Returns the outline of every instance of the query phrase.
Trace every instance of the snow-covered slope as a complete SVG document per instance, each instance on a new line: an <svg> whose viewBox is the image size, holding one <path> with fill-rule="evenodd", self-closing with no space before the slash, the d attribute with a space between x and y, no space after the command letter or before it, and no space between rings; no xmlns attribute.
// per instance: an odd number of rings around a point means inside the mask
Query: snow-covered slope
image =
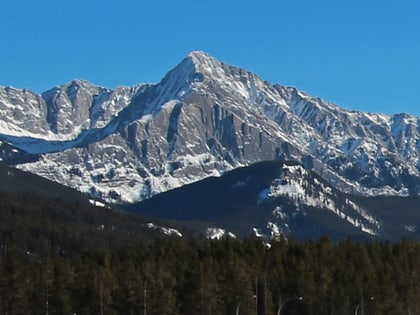
<svg viewBox="0 0 420 315"><path fill-rule="evenodd" d="M281 237L316 240L325 235L337 240L349 237L364 239L398 240L403 238L419 240L420 216L418 205L419 197L378 197L374 198L345 194L333 187L319 176L296 162L265 161L232 170L219 177L213 177L160 194L138 203L126 205L125 209L132 212L165 220L175 221L211 238L219 238L229 236L246 237L252 234L269 239Z"/></svg>
<svg viewBox="0 0 420 315"><path fill-rule="evenodd" d="M311 97L296 89L263 81L256 75L238 67L228 65L202 52L193 52L165 76L160 83L118 88L113 90L95 86L85 81L73 81L39 95L10 87L0 88L0 140L23 152L35 155L36 160L7 160L19 167L112 202L130 202L139 201L161 192L214 175L219 175L233 168L263 160L279 159L299 161L344 191L370 195L386 194L403 195L420 193L420 118L404 114L390 116L377 113L366 113L347 110L318 98Z"/></svg>
<svg viewBox="0 0 420 315"><path fill-rule="evenodd" d="M350 199L339 194L328 185L321 182L300 165L288 165L284 164L280 175L271 182L270 186L262 190L259 195L258 203L269 201L276 206L272 212L272 216L265 228L270 230L270 236L274 237L281 235L296 234L296 231L291 231L291 217L296 216L296 211L287 211L283 202L276 202L277 199L284 197L292 200L292 204L301 215L307 215L307 208L321 209L321 211L326 211L340 219L349 223L354 227L367 234L374 236L378 235L381 227L380 222L368 211Z"/></svg>

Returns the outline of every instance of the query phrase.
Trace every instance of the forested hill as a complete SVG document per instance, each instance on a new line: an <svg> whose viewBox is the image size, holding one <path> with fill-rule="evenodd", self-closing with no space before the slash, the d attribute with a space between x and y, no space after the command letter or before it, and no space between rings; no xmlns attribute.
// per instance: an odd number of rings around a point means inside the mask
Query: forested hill
<svg viewBox="0 0 420 315"><path fill-rule="evenodd" d="M27 253L31 256L42 259L48 256L60 255L65 256L73 256L82 252L95 249L107 251L129 243L135 244L141 239L161 235L156 231L148 228L145 220L140 216L130 215L123 212L95 206L85 202L77 201L71 202L61 198L51 198L31 192L0 192L0 213L1 217L0 224L0 246L4 249L6 245L10 248L11 244L19 251Z"/></svg>
<svg viewBox="0 0 420 315"><path fill-rule="evenodd" d="M0 163L0 192L30 192L50 198L58 198L70 201L75 201L88 202L88 198L86 194L83 194L76 190L36 175L31 173L19 170Z"/></svg>
<svg viewBox="0 0 420 315"><path fill-rule="evenodd" d="M0 164L0 245L3 249L12 245L16 250L36 259L43 259L49 256L59 255L66 257L73 257L85 251L96 250L108 251L129 244L137 245L140 240L156 237L166 237L154 220L155 224L151 228L145 218L109 207L102 203L90 200L83 194L75 190L32 174L8 167Z"/></svg>

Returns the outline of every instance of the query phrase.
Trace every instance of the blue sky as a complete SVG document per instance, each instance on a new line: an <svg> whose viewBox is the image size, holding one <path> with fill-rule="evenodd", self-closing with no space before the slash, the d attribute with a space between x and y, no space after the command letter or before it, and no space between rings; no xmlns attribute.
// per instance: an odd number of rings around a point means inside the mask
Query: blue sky
<svg viewBox="0 0 420 315"><path fill-rule="evenodd" d="M41 92L74 79L85 79L95 84L111 88L121 85L131 85L147 82L157 82L192 50L202 50L225 62L240 66L257 74L265 80L295 87L350 109L388 113L408 112L420 116L420 1L332 0L282 1L214 0L210 1L184 0L147 1L139 0L76 0L72 1L42 0L2 0L0 12L0 85L31 89L36 92Z"/></svg>

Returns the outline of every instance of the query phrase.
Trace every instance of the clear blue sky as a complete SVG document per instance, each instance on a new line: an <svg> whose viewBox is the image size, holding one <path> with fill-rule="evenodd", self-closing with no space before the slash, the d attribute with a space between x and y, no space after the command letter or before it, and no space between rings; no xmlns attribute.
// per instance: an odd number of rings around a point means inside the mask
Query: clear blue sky
<svg viewBox="0 0 420 315"><path fill-rule="evenodd" d="M0 85L31 89L36 92L41 92L74 79L85 79L95 84L111 88L118 86L158 81L192 50L203 50L223 61L251 70L265 80L295 87L350 109L389 113L407 112L420 116L420 1L362 0L299 1L263 0L259 1L237 0L168 0L164 1L152 0L66 0L2 0L0 8Z"/></svg>

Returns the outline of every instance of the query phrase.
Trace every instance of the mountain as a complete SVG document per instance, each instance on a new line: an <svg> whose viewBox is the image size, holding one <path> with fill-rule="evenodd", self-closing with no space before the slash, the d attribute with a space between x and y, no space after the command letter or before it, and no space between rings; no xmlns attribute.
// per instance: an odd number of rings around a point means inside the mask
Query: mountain
<svg viewBox="0 0 420 315"><path fill-rule="evenodd" d="M0 87L0 158L6 163L113 203L130 203L140 201L160 193L212 176L219 176L230 170L257 162L269 160L296 160L342 191L367 196L391 195L396 196L418 195L420 191L420 118L406 114L388 115L347 110L319 98L312 97L297 89L267 82L250 72L235 66L228 65L203 52L192 52L157 84L142 84L132 87L120 87L113 90L96 86L86 81L76 80L38 95L28 90L9 87Z"/></svg>
<svg viewBox="0 0 420 315"><path fill-rule="evenodd" d="M414 238L420 240L420 213L417 205L420 201L420 197L367 197L345 194L330 185L318 175L295 162L265 161L230 171L219 177L213 177L160 194L138 203L127 205L126 210L139 214L180 221L204 235L217 232L221 235L229 233L239 237L244 237L254 233L259 236L270 238L283 236L301 239L319 239L325 234L339 241L350 236L357 239L393 240Z"/></svg>

